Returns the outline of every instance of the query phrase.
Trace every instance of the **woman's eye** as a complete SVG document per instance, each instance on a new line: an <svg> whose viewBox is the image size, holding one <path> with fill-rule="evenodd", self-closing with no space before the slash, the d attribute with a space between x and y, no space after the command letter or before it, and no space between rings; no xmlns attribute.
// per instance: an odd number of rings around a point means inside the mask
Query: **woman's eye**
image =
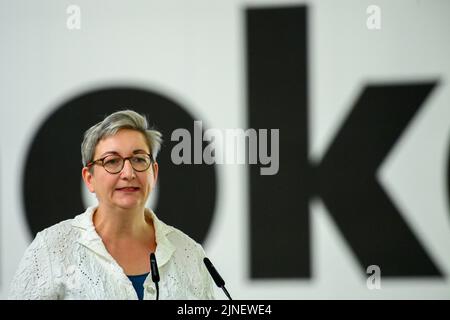
<svg viewBox="0 0 450 320"><path fill-rule="evenodd" d="M113 165L118 163L119 161L119 159L118 158L114 158L112 159L106 159L105 164L109 165Z"/></svg>

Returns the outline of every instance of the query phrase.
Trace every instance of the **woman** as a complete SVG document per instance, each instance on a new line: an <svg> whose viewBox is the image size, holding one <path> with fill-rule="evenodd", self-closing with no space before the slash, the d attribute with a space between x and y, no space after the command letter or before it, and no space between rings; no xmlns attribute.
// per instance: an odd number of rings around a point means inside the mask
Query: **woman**
<svg viewBox="0 0 450 320"><path fill-rule="evenodd" d="M157 292L150 273L149 255L154 252L158 263L160 278L160 299L214 299L214 290L211 279L203 263L204 252L201 246L179 230L161 222L150 209L145 208L146 202L156 184L159 166L155 160L161 144L161 134L154 130L149 130L146 119L132 110L115 112L86 131L82 144L83 180L90 192L95 193L99 206L89 208L83 213L72 219L61 222L38 233L26 251L13 280L9 297L13 299L155 299Z"/></svg>

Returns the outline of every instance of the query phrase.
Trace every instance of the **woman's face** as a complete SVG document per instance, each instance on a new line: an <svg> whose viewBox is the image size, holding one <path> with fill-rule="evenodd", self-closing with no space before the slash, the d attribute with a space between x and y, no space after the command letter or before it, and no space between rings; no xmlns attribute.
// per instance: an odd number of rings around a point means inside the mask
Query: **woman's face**
<svg viewBox="0 0 450 320"><path fill-rule="evenodd" d="M156 183L158 171L158 167L157 163L153 163L146 171L138 172L133 169L129 160L124 163L123 170L116 174L109 173L101 166L100 162L94 165L92 173L87 168L83 168L82 175L87 186L90 191L96 194L100 206L125 209L143 208L148 198ZM111 154L117 154L124 158L142 153L149 154L150 150L142 133L131 129L121 129L115 135L107 137L99 141L95 149L94 160L99 159Z"/></svg>

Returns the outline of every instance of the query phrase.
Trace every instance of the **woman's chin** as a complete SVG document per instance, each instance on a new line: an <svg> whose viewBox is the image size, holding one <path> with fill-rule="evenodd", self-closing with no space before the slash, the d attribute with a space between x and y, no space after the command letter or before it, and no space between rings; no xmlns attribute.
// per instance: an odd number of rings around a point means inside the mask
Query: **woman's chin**
<svg viewBox="0 0 450 320"><path fill-rule="evenodd" d="M142 202L140 201L120 201L115 204L122 209L134 209L138 208L142 206Z"/></svg>

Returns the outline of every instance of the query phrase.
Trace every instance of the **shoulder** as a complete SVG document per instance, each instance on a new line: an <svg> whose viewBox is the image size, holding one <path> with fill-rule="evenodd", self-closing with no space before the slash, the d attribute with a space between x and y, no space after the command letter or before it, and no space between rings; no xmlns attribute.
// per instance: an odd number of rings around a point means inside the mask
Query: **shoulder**
<svg viewBox="0 0 450 320"><path fill-rule="evenodd" d="M188 294L186 296L182 295L185 299L215 299L214 287L210 276L204 264L205 252L201 244L179 229L175 227L164 224L163 228L166 230L166 238L174 248L173 255L173 266L178 265L182 268L175 267L176 279L185 279L185 285L184 294ZM177 283L172 286L176 287Z"/></svg>
<svg viewBox="0 0 450 320"><path fill-rule="evenodd" d="M198 257L199 259L205 255L202 245L192 238L187 234L179 229L164 222L158 219L158 217L153 213L154 224L156 235L157 241L165 247L174 247L176 250L176 252ZM169 245L165 244L169 243Z"/></svg>
<svg viewBox="0 0 450 320"><path fill-rule="evenodd" d="M160 221L165 232L166 236L171 243L178 247L182 247L189 248L197 250L202 250L202 248L200 244L195 240L187 234L181 230L173 226L166 224L165 223Z"/></svg>
<svg viewBox="0 0 450 320"><path fill-rule="evenodd" d="M40 234L44 236L59 234L66 232L69 232L72 228L72 223L74 219L69 219L62 221L55 224L42 230Z"/></svg>
<svg viewBox="0 0 450 320"><path fill-rule="evenodd" d="M80 214L71 219L64 220L42 230L36 236L36 240L44 241L46 245L50 247L66 247L74 243L80 237L82 229L78 225L80 220L88 220L87 212Z"/></svg>

